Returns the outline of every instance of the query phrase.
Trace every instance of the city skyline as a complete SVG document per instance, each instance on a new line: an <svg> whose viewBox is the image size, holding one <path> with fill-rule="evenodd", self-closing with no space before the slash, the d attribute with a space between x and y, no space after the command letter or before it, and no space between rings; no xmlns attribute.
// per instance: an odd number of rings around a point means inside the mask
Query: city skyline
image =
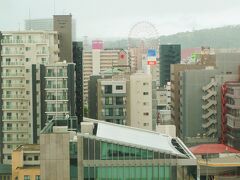
<svg viewBox="0 0 240 180"><path fill-rule="evenodd" d="M160 35L164 35L173 34L178 32L189 31L207 28L221 27L227 25L235 25L240 24L240 17L239 8L240 2L236 0L229 1L219 0L221 1L214 0L210 2L206 0L196 2L194 1L186 0L179 2L171 0L169 1L145 0L140 2L135 0L128 1L124 0L118 3L108 0L101 1L93 0L80 2L73 0L67 3L62 0L55 0L49 1L45 0L36 2L28 0L23 0L17 7L13 0L6 1L4 0L1 3L1 9L0 13L1 21L0 29L4 31L11 30L24 30L24 20L31 19L52 18L52 15L57 14L72 14L77 24L76 26L77 38L80 39L84 36L88 36L91 38L122 38L127 37L130 30L138 21L149 21L155 25ZM19 12L17 17L13 12Z"/></svg>

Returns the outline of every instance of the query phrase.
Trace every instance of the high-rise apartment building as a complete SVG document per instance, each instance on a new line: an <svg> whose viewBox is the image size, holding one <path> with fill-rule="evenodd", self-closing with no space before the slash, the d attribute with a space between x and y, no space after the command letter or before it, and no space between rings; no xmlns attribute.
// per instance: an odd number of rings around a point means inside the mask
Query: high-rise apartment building
<svg viewBox="0 0 240 180"><path fill-rule="evenodd" d="M90 78L91 75L99 75L104 71L115 66L121 65L127 65L128 63L126 52L122 57L122 50L106 50L94 49L91 51L84 51L83 54L83 86L84 102L87 103L88 101L88 82Z"/></svg>
<svg viewBox="0 0 240 180"><path fill-rule="evenodd" d="M71 14L69 15L54 15L53 18L53 23L54 31L57 31L59 36L59 50L60 48L59 56L61 61L66 61L69 63L71 63L73 58L72 51L72 16Z"/></svg>
<svg viewBox="0 0 240 180"><path fill-rule="evenodd" d="M172 64L176 64L180 63L181 59L181 46L178 44L170 44L168 45L160 45L160 86L162 86L162 87L168 83L166 82L170 82L170 65Z"/></svg>
<svg viewBox="0 0 240 180"><path fill-rule="evenodd" d="M36 79L36 73L33 69L36 64L44 64L58 62L58 37L56 32L26 31L21 32L4 32L2 41L1 42L2 49L1 54L1 99L2 103L1 104L0 121L2 125L1 130L3 134L1 144L1 159L4 162L10 162L11 158L11 151L20 144L33 143L34 140L33 135L33 123L34 125L33 109L36 108L39 101L33 102L32 93L35 87L33 83L39 86L39 80ZM40 95L40 90L36 90L36 97ZM35 116L40 120L39 113ZM35 106L32 105L36 102Z"/></svg>
<svg viewBox="0 0 240 180"><path fill-rule="evenodd" d="M55 116L68 114L75 115L75 79L75 64L57 63L59 61L58 52L58 37L57 32L43 31L25 31L21 32L17 32L4 32L1 44L2 48L1 55L1 101L0 121L2 138L0 142L1 157L0 158L3 163L11 163L11 151L21 144L35 143L39 143L40 131L47 121Z"/></svg>

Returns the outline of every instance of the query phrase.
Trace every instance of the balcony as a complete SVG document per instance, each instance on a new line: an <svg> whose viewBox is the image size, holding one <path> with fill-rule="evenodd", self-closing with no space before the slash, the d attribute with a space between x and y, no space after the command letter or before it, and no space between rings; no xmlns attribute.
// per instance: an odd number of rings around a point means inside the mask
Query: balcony
<svg viewBox="0 0 240 180"><path fill-rule="evenodd" d="M5 78L9 78L7 77L13 78L17 78L18 77L23 78L24 76L24 74L22 73L2 73L2 77Z"/></svg>
<svg viewBox="0 0 240 180"><path fill-rule="evenodd" d="M3 143L12 143L27 144L28 143L28 139L26 138L16 138L4 137L3 139Z"/></svg>
<svg viewBox="0 0 240 180"><path fill-rule="evenodd" d="M67 85L65 84L60 84L56 85L54 84L52 85L46 85L46 89L54 89L61 88L66 89L67 87Z"/></svg>
<svg viewBox="0 0 240 180"><path fill-rule="evenodd" d="M28 107L26 106L18 106L8 105L4 105L6 106L2 106L2 110L14 110L19 111L20 110L27 111L28 109Z"/></svg>
<svg viewBox="0 0 240 180"><path fill-rule="evenodd" d="M2 56L24 56L24 52L22 51L2 51Z"/></svg>
<svg viewBox="0 0 240 180"><path fill-rule="evenodd" d="M12 88L10 89L18 88L16 89L21 88L25 88L25 84L17 84L13 83L15 84L8 83L6 84L2 84L2 88Z"/></svg>
<svg viewBox="0 0 240 180"><path fill-rule="evenodd" d="M67 73L47 73L45 77L46 78L67 78Z"/></svg>
<svg viewBox="0 0 240 180"><path fill-rule="evenodd" d="M239 129L240 127L240 119L232 119L231 117L227 116L227 125L232 128L235 129Z"/></svg>
<svg viewBox="0 0 240 180"><path fill-rule="evenodd" d="M28 128L26 127L3 127L2 130L4 132L28 132Z"/></svg>
<svg viewBox="0 0 240 180"><path fill-rule="evenodd" d="M30 161L28 160L24 160L23 165L30 166L39 166L40 164L40 160L34 160Z"/></svg>
<svg viewBox="0 0 240 180"><path fill-rule="evenodd" d="M48 55L48 51L38 51L37 54L39 56L47 56Z"/></svg>
<svg viewBox="0 0 240 180"><path fill-rule="evenodd" d="M7 66L7 67L11 66L16 67L20 66L24 66L24 63L22 62L3 62L1 63L2 67Z"/></svg>
<svg viewBox="0 0 240 180"><path fill-rule="evenodd" d="M20 39L13 39L15 40L9 39L2 39L1 42L2 45L16 44L23 44L26 42L24 40Z"/></svg>
<svg viewBox="0 0 240 180"><path fill-rule="evenodd" d="M66 108L59 108L61 107L57 108L53 107L54 108L48 108L46 109L46 113L52 113L50 112L59 113L64 112L68 112L68 108L64 107Z"/></svg>
<svg viewBox="0 0 240 180"><path fill-rule="evenodd" d="M28 121L28 118L23 116L18 117L16 116L2 116L2 121L8 122L17 121Z"/></svg>

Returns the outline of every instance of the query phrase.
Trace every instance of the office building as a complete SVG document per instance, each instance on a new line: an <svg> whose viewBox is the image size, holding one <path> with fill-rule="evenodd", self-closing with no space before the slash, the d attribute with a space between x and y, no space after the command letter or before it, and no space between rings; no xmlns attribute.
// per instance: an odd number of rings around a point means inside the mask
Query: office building
<svg viewBox="0 0 240 180"><path fill-rule="evenodd" d="M68 63L72 63L73 56L72 53L72 16L71 14L69 15L54 15L53 18L53 23L54 31L57 31L59 36L59 48L60 52L59 53L60 61L67 61Z"/></svg>
<svg viewBox="0 0 240 180"><path fill-rule="evenodd" d="M41 104L37 105L40 101L40 95L39 80L39 76L36 76L36 66L43 64L54 63L58 61L58 37L56 32L32 31L17 31L15 32L4 32L1 42L2 49L1 54L1 103L2 107L0 112L1 134L2 134L1 139L0 155L1 162L10 163L11 159L11 151L21 144L33 143L37 139L32 135L38 131L32 127L34 126L40 126L40 121L40 114L35 113L34 109L39 108ZM33 95L38 99L38 101L34 101ZM39 128L38 133L40 132L40 127Z"/></svg>
<svg viewBox="0 0 240 180"><path fill-rule="evenodd" d="M30 30L43 31L53 31L53 19L49 18L50 19L31 19L25 20L25 30L30 31Z"/></svg>
<svg viewBox="0 0 240 180"><path fill-rule="evenodd" d="M83 54L83 87L84 99L84 103L88 103L88 82L90 78L91 75L99 75L103 72L116 66L126 66L128 63L126 52L122 50L108 50L94 49L91 51L84 51Z"/></svg>
<svg viewBox="0 0 240 180"><path fill-rule="evenodd" d="M83 43L81 42L73 42L73 63L75 63L76 79L76 114L78 118L79 123L79 125L81 121L82 123L83 117L83 81L83 47Z"/></svg>
<svg viewBox="0 0 240 180"><path fill-rule="evenodd" d="M70 117L64 125L64 119L60 119L52 120L43 130L41 134L40 150L41 154L41 180L45 180L49 179L53 180L88 179L172 179L199 179L196 159L179 138L173 138L169 136L146 130L89 119L85 119L81 126L81 132L77 132L76 127L71 126L70 124L74 125L74 120ZM62 127L59 125L61 120Z"/></svg>
<svg viewBox="0 0 240 180"><path fill-rule="evenodd" d="M26 145L21 145L16 149L12 152L12 179L17 180L15 179L22 180L29 180L33 179L36 180L40 180L40 146L35 144L30 144Z"/></svg>
<svg viewBox="0 0 240 180"><path fill-rule="evenodd" d="M181 60L181 46L177 44L171 44L167 45L160 45L160 81L160 86L162 87L168 83L166 82L170 82L170 65L173 64L179 64Z"/></svg>

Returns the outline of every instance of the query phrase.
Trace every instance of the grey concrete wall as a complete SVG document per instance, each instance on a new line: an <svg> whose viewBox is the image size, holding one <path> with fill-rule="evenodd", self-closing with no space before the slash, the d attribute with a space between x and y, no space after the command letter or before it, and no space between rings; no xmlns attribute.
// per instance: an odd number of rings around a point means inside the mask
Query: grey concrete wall
<svg viewBox="0 0 240 180"><path fill-rule="evenodd" d="M41 134L40 137L40 164L41 180L69 180L70 178L70 164L69 145L70 135L67 131L67 133L63 133Z"/></svg>

